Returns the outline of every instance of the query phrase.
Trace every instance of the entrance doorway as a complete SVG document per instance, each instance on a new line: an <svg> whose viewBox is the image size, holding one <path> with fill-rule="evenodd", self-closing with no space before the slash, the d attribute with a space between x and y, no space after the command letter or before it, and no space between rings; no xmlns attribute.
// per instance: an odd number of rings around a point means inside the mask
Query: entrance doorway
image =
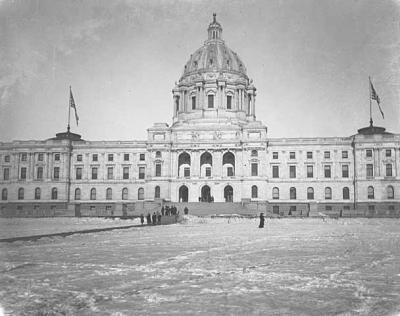
<svg viewBox="0 0 400 316"><path fill-rule="evenodd" d="M188 202L188 188L184 185L182 185L179 189L179 202Z"/></svg>
<svg viewBox="0 0 400 316"><path fill-rule="evenodd" d="M202 187L201 192L201 201L204 202L212 202L211 191L209 186L207 185L206 185Z"/></svg>
<svg viewBox="0 0 400 316"><path fill-rule="evenodd" d="M224 188L224 194L225 202L233 202L233 188L229 185Z"/></svg>

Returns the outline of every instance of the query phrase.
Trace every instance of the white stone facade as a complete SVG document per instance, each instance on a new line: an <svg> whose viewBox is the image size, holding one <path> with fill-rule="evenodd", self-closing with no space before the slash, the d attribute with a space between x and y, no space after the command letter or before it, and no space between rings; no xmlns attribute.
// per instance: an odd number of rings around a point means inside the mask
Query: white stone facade
<svg viewBox="0 0 400 316"><path fill-rule="evenodd" d="M183 75L173 89L173 124L157 123L148 129L148 138L144 141L84 141L74 134L62 133L55 138L43 141L17 141L0 144L0 189L3 195L0 204L2 216L21 215L70 215L81 213L92 215L132 214L158 207L162 201L179 202L222 202L261 203L275 212L290 208L298 210L317 209L343 209L364 208L373 211L376 205L390 212L398 210L400 191L400 135L387 133L381 128L371 126L360 130L358 134L347 137L274 139L268 138L266 126L256 119L256 89L246 73L246 69L237 54L228 48L222 38L222 28L215 18L208 28L208 37L203 46L194 53L186 64Z"/></svg>

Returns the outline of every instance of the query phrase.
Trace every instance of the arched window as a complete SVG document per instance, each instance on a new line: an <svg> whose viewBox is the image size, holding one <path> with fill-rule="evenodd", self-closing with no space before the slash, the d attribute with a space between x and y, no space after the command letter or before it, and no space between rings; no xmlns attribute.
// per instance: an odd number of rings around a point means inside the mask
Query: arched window
<svg viewBox="0 0 400 316"><path fill-rule="evenodd" d="M257 157L258 155L258 154L257 150L252 150L251 153L252 158L253 157Z"/></svg>
<svg viewBox="0 0 400 316"><path fill-rule="evenodd" d="M314 199L314 189L312 187L308 187L307 190L307 199L312 200Z"/></svg>
<svg viewBox="0 0 400 316"><path fill-rule="evenodd" d="M52 188L51 194L51 198L52 200L56 200L58 197L58 193L57 188Z"/></svg>
<svg viewBox="0 0 400 316"><path fill-rule="evenodd" d="M252 198L258 198L258 187L254 185L253 185L251 189L251 194Z"/></svg>
<svg viewBox="0 0 400 316"><path fill-rule="evenodd" d="M160 187L158 186L155 187L155 192L154 197L156 198L160 198Z"/></svg>
<svg viewBox="0 0 400 316"><path fill-rule="evenodd" d="M7 200L8 196L8 192L6 188L5 187L2 191L2 198L3 202L5 200Z"/></svg>
<svg viewBox="0 0 400 316"><path fill-rule="evenodd" d="M332 198L332 191L330 187L326 187L325 190L325 199L327 200L331 200Z"/></svg>
<svg viewBox="0 0 400 316"><path fill-rule="evenodd" d="M127 188L123 188L122 191L122 200L128 200L128 190Z"/></svg>
<svg viewBox="0 0 400 316"><path fill-rule="evenodd" d="M40 200L41 198L41 189L39 188L35 188L34 199L36 200Z"/></svg>
<svg viewBox="0 0 400 316"><path fill-rule="evenodd" d="M369 199L374 199L374 188L371 186L369 186L367 190L368 198Z"/></svg>
<svg viewBox="0 0 400 316"><path fill-rule="evenodd" d="M162 156L161 152L159 151L157 151L155 156L157 157L155 158L161 158Z"/></svg>
<svg viewBox="0 0 400 316"><path fill-rule="evenodd" d="M272 198L277 200L278 198L279 200L279 188L275 187L272 189Z"/></svg>
<svg viewBox="0 0 400 316"><path fill-rule="evenodd" d="M182 171L184 177L190 177L190 171L191 159L190 155L186 152L184 152L180 154L178 158L178 175L181 176L182 176ZM181 167L182 165L182 169Z"/></svg>
<svg viewBox="0 0 400 316"><path fill-rule="evenodd" d="M343 190L343 199L345 200L349 200L350 198L350 194L349 189L348 187L344 187Z"/></svg>
<svg viewBox="0 0 400 316"><path fill-rule="evenodd" d="M111 188L107 188L106 191L106 200L112 200L112 190Z"/></svg>
<svg viewBox="0 0 400 316"><path fill-rule="evenodd" d="M74 195L75 200L80 200L81 198L81 192L80 188L76 188L75 191L75 197Z"/></svg>
<svg viewBox="0 0 400 316"><path fill-rule="evenodd" d="M290 199L296 199L296 188L292 187L290 189Z"/></svg>
<svg viewBox="0 0 400 316"><path fill-rule="evenodd" d="M225 171L226 169L226 176L230 177L235 175L235 157L233 153L231 152L226 152L223 156L223 166Z"/></svg>
<svg viewBox="0 0 400 316"><path fill-rule="evenodd" d="M144 190L143 188L139 188L138 191L138 200L144 200Z"/></svg>
<svg viewBox="0 0 400 316"><path fill-rule="evenodd" d="M19 188L18 191L18 200L23 200L24 198L24 188Z"/></svg>
<svg viewBox="0 0 400 316"><path fill-rule="evenodd" d="M90 192L90 200L96 200L96 189L94 188L92 188Z"/></svg>
<svg viewBox="0 0 400 316"><path fill-rule="evenodd" d="M392 186L388 186L387 189L387 199L394 199L394 188Z"/></svg>

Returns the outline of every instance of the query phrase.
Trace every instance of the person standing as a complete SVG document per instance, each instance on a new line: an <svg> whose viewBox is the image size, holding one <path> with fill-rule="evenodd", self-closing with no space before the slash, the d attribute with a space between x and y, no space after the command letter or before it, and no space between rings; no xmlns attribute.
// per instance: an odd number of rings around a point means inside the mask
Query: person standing
<svg viewBox="0 0 400 316"><path fill-rule="evenodd" d="M157 217L155 212L153 212L152 219L152 224L155 225L156 225Z"/></svg>
<svg viewBox="0 0 400 316"><path fill-rule="evenodd" d="M165 210L164 211L164 206L162 206L161 211L161 215L164 216Z"/></svg>
<svg viewBox="0 0 400 316"><path fill-rule="evenodd" d="M260 217L259 217L260 219L259 228L263 228L264 226L265 219L264 218L264 214L262 213L260 213Z"/></svg>
<svg viewBox="0 0 400 316"><path fill-rule="evenodd" d="M141 224L142 226L144 223L144 217L143 212L140 216Z"/></svg>
<svg viewBox="0 0 400 316"><path fill-rule="evenodd" d="M147 223L147 225L151 225L151 216L149 212L146 217Z"/></svg>

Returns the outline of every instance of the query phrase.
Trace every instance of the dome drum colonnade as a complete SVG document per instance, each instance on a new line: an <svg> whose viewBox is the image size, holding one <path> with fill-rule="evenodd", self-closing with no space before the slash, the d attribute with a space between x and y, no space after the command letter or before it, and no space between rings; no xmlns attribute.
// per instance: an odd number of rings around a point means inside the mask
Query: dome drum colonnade
<svg viewBox="0 0 400 316"><path fill-rule="evenodd" d="M256 89L247 76L245 66L236 53L226 46L222 38L222 27L216 20L215 13L213 21L208 28L208 37L203 46L194 52L190 57L184 68L184 72L179 81L172 91L173 95L173 115L174 122L190 119L223 117L250 121L255 119L255 105Z"/></svg>

